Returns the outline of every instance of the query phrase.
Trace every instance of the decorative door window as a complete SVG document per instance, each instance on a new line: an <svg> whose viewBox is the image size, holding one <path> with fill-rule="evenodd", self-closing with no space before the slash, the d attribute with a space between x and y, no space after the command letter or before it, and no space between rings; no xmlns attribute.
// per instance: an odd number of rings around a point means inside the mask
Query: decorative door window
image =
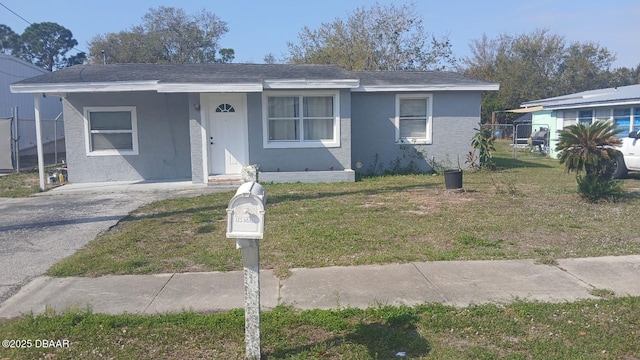
<svg viewBox="0 0 640 360"><path fill-rule="evenodd" d="M233 106L229 104L225 103L224 104L220 104L216 109L215 112L217 113L224 112L222 113L231 112L231 113L235 112L235 110Z"/></svg>

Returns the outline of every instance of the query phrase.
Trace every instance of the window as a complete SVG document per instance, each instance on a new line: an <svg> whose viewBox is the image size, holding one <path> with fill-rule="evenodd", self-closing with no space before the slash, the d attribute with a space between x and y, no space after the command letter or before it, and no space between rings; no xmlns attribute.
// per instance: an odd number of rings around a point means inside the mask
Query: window
<svg viewBox="0 0 640 360"><path fill-rule="evenodd" d="M396 98L396 114L395 118L396 132L396 143L403 143L408 142L413 143L420 143L424 144L431 143L431 96L425 95L398 95Z"/></svg>
<svg viewBox="0 0 640 360"><path fill-rule="evenodd" d="M635 107L637 108L634 108L633 127L633 131L640 131L640 107Z"/></svg>
<svg viewBox="0 0 640 360"><path fill-rule="evenodd" d="M108 107L106 108L85 108L85 135L87 155L138 155L137 132L137 123L135 107Z"/></svg>
<svg viewBox="0 0 640 360"><path fill-rule="evenodd" d="M301 94L291 94L265 95L265 120L266 136L265 147L310 147L339 146L339 112L337 93L325 94L310 92Z"/></svg>
<svg viewBox="0 0 640 360"><path fill-rule="evenodd" d="M610 121L611 119L611 109L609 108L599 108L601 109L596 109L595 120L598 121Z"/></svg>
<svg viewBox="0 0 640 360"><path fill-rule="evenodd" d="M613 110L613 120L618 130L622 130L616 137L622 138L626 138L630 132L631 116L631 108L617 108Z"/></svg>
<svg viewBox="0 0 640 360"><path fill-rule="evenodd" d="M565 128L572 125L576 125L577 123L576 111L574 110L567 110L563 112L563 128Z"/></svg>
<svg viewBox="0 0 640 360"><path fill-rule="evenodd" d="M235 112L235 110L233 106L225 103L226 104L221 104L216 108L215 112L219 113L222 112Z"/></svg>
<svg viewBox="0 0 640 360"><path fill-rule="evenodd" d="M591 124L593 117L593 111L591 110L582 110L578 112L578 123L585 125Z"/></svg>

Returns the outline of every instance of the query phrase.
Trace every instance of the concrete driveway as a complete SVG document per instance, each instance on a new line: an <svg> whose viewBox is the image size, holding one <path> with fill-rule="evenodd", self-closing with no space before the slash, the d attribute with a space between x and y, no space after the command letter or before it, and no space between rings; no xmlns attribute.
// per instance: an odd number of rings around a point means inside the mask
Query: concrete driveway
<svg viewBox="0 0 640 360"><path fill-rule="evenodd" d="M8 199L0 199L0 303L6 300L33 278L41 275L57 262L75 252L102 232L115 225L130 212L141 206L154 201L172 197L193 196L208 193L233 190L238 186L223 186L209 187L201 185L194 185L189 182L167 183L130 183L123 183L67 185L39 195L26 198Z"/></svg>

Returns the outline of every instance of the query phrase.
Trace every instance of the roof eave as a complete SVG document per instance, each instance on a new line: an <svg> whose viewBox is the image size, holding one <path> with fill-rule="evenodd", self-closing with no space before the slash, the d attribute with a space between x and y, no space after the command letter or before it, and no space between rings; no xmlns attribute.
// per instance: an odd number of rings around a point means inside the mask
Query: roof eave
<svg viewBox="0 0 640 360"><path fill-rule="evenodd" d="M359 80L355 79L295 79L291 80L275 79L268 79L263 81L262 85L265 90L276 89L353 89L359 86Z"/></svg>
<svg viewBox="0 0 640 360"><path fill-rule="evenodd" d="M402 92L425 91L495 91L499 90L499 84L480 84L482 85L470 84L463 85L457 84L449 84L427 85L419 84L421 85L364 85L354 89L353 92Z"/></svg>
<svg viewBox="0 0 640 360"><path fill-rule="evenodd" d="M262 84L258 83L159 83L156 89L159 93L186 93L209 92L261 92L263 88Z"/></svg>
<svg viewBox="0 0 640 360"><path fill-rule="evenodd" d="M70 93L93 92L111 92L134 91L156 91L158 81L151 81L116 82L100 82L78 83L53 83L17 84L11 84L10 89L12 93Z"/></svg>
<svg viewBox="0 0 640 360"><path fill-rule="evenodd" d="M599 107L622 106L627 106L636 105L640 104L640 99L630 99L626 100L612 101L592 102L565 104L554 104L544 106L545 109L550 110L577 109L580 108L594 108Z"/></svg>

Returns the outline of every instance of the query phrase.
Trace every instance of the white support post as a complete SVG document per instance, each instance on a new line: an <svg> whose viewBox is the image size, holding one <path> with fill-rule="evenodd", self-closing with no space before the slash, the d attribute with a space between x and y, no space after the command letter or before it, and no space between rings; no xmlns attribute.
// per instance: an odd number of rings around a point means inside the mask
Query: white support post
<svg viewBox="0 0 640 360"><path fill-rule="evenodd" d="M259 239L237 239L237 247L241 249L244 269L244 288L245 310L245 336L246 352L245 359L250 360L260 360L261 356L260 331L260 291L259 268Z"/></svg>
<svg viewBox="0 0 640 360"><path fill-rule="evenodd" d="M41 120L40 114L41 102L41 94L34 94L34 110L35 114L36 136L37 153L40 185L40 188L43 192L45 189L45 175L44 160L42 139Z"/></svg>

